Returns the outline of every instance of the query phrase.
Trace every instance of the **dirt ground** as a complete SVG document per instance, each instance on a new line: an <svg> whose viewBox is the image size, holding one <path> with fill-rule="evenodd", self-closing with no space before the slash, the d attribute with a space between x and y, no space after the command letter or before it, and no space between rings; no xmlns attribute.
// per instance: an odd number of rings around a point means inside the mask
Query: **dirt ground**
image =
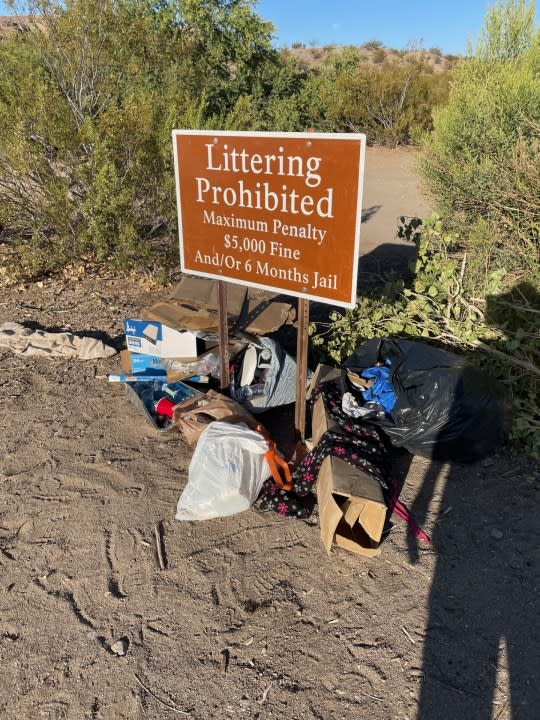
<svg viewBox="0 0 540 720"><path fill-rule="evenodd" d="M418 543L397 518L377 558L368 560L337 549L328 557L321 544L316 513L306 522L252 509L232 517L196 523L175 521L176 502L185 483L192 450L177 434L158 434L106 374L118 370L118 357L98 361L35 359L0 350L0 715L1 719L152 720L184 717L199 720L238 718L405 720L534 720L540 718L540 581L539 464L501 451L475 465L441 464L399 453L395 469L405 480L402 498L433 542L428 548ZM145 282L103 277L49 280L0 293L0 323L9 320L53 330L96 335L121 349L123 320L160 298L163 292ZM373 254L385 243L399 250L392 218L415 213L424 204L409 168L410 156L368 153L364 209L379 207L366 219L364 255ZM393 191L387 179L398 174L403 179ZM164 551L163 570L158 559L156 534ZM119 640L124 656L110 649Z"/></svg>

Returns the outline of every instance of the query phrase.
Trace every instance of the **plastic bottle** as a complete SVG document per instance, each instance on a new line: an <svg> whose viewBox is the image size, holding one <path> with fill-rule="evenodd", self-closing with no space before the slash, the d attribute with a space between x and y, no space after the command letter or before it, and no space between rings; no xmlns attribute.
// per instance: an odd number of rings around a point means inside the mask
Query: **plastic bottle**
<svg viewBox="0 0 540 720"><path fill-rule="evenodd" d="M192 362L184 362L173 359L163 358L161 362L167 370L181 372L191 372L195 375L211 375L214 377L219 377L219 367L220 363L219 356L214 353L209 353L201 358Z"/></svg>
<svg viewBox="0 0 540 720"><path fill-rule="evenodd" d="M175 403L179 403L186 398L195 395L194 391L188 386L181 382L180 382L170 384L166 383L155 383L154 388L154 393L156 396L167 397Z"/></svg>
<svg viewBox="0 0 540 720"><path fill-rule="evenodd" d="M236 389L235 393L235 397L237 401L241 403L245 402L251 398L251 397L263 395L265 387L264 383L260 383L247 386L242 386Z"/></svg>

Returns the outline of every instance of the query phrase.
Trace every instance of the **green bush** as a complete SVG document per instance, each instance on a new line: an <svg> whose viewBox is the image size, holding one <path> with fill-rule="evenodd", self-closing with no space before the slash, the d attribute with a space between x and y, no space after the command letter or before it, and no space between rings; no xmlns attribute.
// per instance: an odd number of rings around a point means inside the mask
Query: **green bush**
<svg viewBox="0 0 540 720"><path fill-rule="evenodd" d="M540 229L540 32L534 27L534 7L519 0L509 0L491 7L476 50L458 64L448 102L435 112L433 132L424 137L424 154L420 167L442 215L404 226L402 236L415 242L418 256L411 266L412 280L410 286L396 280L359 298L357 307L344 313L334 312L328 327L312 326L312 345L323 356L340 364L365 339L390 335L422 340L466 355L471 362L478 363L511 389L514 403L514 417L509 446L540 458L540 417L537 404L540 396L540 349L539 334L540 292L539 271Z"/></svg>
<svg viewBox="0 0 540 720"><path fill-rule="evenodd" d="M378 40L367 44L382 62L374 67L356 47L327 54L321 68L308 70L289 54L272 49L272 25L260 19L253 9L256 0L31 0L30 32L14 33L0 43L0 223L5 239L16 245L16 267L8 271L12 278L55 270L75 258L123 266L150 262L150 246L176 246L176 214L171 142L172 128L297 131L307 128L331 132L364 131L370 143L405 144L430 125L433 104L445 100L449 77L448 73L433 74L425 63L409 58L399 63L384 61L385 50Z"/></svg>
<svg viewBox="0 0 540 720"><path fill-rule="evenodd" d="M461 238L462 249L469 253L469 262L474 271L466 277L473 293L482 294L491 271L499 267L507 268L509 283L526 278L539 283L540 208L540 31L534 26L534 5L518 0L495 4L488 12L484 27L475 51L459 63L455 72L448 104L435 112L433 132L425 138L424 156L420 164L420 170L441 212Z"/></svg>
<svg viewBox="0 0 540 720"><path fill-rule="evenodd" d="M326 59L321 68L312 71L307 78L302 90L301 102L305 112L306 125L318 130L332 132L365 132L369 144L383 144L391 146L410 143L416 136L432 127L432 108L446 101L451 73L445 71L435 74L425 59L407 55L399 61L385 60L385 50L379 47L374 50L375 65L368 62L364 54L358 48L350 47Z"/></svg>
<svg viewBox="0 0 540 720"><path fill-rule="evenodd" d="M70 0L63 2L40 0L31 4L35 14L28 33L14 33L0 45L0 225L17 246L19 272L29 275L54 269L83 256L126 266L148 256L148 239L174 237L176 220L171 129L233 125L230 118L241 98L250 94L257 81L270 100L268 114L280 115L279 93L272 94L272 82L263 73L267 64L278 68L277 53L271 48L271 26L251 11L252 0L231 3L226 0Z"/></svg>

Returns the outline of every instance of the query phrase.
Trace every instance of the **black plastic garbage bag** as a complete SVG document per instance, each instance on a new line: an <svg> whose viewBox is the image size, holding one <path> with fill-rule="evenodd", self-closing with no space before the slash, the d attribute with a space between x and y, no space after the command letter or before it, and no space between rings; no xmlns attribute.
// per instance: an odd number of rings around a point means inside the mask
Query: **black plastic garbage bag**
<svg viewBox="0 0 540 720"><path fill-rule="evenodd" d="M405 448L412 453L435 459L473 462L486 456L498 445L503 442L510 422L510 398L506 387L480 369L465 363L463 359L449 352L418 342L397 339L375 338L360 345L344 364L342 372L342 392L354 392L347 378L347 369L357 373L382 361L391 368L390 378L397 398L390 417L373 419L385 431L393 445Z"/></svg>

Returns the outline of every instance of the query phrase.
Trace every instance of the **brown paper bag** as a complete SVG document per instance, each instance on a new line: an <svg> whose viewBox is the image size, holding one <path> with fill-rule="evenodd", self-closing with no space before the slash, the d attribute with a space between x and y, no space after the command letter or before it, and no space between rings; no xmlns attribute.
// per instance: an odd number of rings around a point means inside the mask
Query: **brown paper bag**
<svg viewBox="0 0 540 720"><path fill-rule="evenodd" d="M213 390L209 391L200 397L187 398L175 406L174 411L173 423L189 444L195 444L203 430L213 421L221 421L235 423L243 422L252 429L256 429L258 423L252 415L238 403L224 395Z"/></svg>

